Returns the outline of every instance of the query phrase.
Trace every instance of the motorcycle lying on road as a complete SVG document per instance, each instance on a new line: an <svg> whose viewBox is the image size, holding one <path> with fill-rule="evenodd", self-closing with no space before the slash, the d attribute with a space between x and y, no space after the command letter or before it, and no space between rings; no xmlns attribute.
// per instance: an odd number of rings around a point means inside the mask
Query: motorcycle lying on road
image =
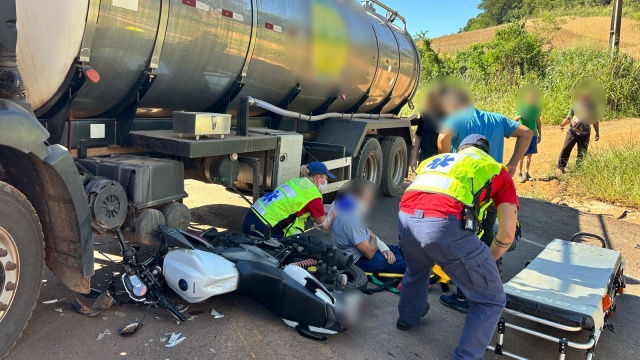
<svg viewBox="0 0 640 360"><path fill-rule="evenodd" d="M188 303L199 303L211 297L235 291L245 295L260 303L282 319L288 325L295 328L300 335L315 340L327 340L325 335L343 332L359 323L364 317L368 306L366 296L359 290L345 288L348 278L343 272L352 266L353 258L318 239L302 235L279 240L258 240L241 234L209 232L208 241L180 230L166 226L159 226L161 246L155 255L142 262L137 257L137 250L125 242L119 230L117 236L122 252L122 282L129 298L137 302L164 308L180 321L185 321L186 317L170 302L163 289L164 283ZM316 266L316 278L304 268L305 264ZM113 284L106 293L112 300L117 297ZM127 327L127 331L133 333L139 328L142 322ZM309 258L311 254L320 254L320 260ZM275 256L261 248L270 247ZM85 309L84 314L90 316L89 311Z"/></svg>

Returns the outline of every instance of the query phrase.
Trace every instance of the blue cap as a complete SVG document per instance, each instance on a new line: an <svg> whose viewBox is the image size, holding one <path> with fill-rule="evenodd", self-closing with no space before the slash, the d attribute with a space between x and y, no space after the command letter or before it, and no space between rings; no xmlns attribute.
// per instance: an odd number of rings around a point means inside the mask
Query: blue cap
<svg viewBox="0 0 640 360"><path fill-rule="evenodd" d="M458 151L466 147L474 146L482 150L488 154L490 151L490 143L486 137L478 134L472 134L463 139L458 147Z"/></svg>
<svg viewBox="0 0 640 360"><path fill-rule="evenodd" d="M307 169L308 169L310 174L325 174L327 175L329 179L333 179L337 178L330 172L325 164L321 162L315 161L313 162L312 162L307 165Z"/></svg>

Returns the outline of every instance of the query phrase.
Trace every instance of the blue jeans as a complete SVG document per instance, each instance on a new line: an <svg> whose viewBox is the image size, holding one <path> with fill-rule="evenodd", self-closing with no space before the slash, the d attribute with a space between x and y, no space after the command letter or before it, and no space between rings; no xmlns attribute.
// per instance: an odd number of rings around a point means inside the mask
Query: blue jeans
<svg viewBox="0 0 640 360"><path fill-rule="evenodd" d="M389 245L390 250L394 253L396 260L393 264L389 264L383 254L379 251L376 252L373 258L369 259L363 256L358 259L356 265L366 272L378 273L380 272L385 273L404 274L407 265L400 251L399 245Z"/></svg>
<svg viewBox="0 0 640 360"><path fill-rule="evenodd" d="M452 216L447 219L418 217L400 211L398 225L400 244L408 267L402 282L402 290L398 306L400 318L405 322L412 325L419 324L422 312L426 307L429 278L433 264L438 264L457 286L464 291L470 306L459 344L453 354L453 359L481 359L491 339L506 303L506 297L494 259L490 250L474 233L464 230L461 221Z"/></svg>

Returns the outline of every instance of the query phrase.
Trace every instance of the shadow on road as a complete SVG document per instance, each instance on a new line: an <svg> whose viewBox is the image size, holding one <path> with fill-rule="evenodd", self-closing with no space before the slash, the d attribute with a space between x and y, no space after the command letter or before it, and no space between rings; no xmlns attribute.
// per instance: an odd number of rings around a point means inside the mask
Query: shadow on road
<svg viewBox="0 0 640 360"><path fill-rule="evenodd" d="M190 225L191 230L203 231L211 227L226 229L237 231L241 231L242 221L244 216L247 211L247 208L242 206L225 204L213 204L211 205L206 205L194 208L191 209L192 218L191 227Z"/></svg>

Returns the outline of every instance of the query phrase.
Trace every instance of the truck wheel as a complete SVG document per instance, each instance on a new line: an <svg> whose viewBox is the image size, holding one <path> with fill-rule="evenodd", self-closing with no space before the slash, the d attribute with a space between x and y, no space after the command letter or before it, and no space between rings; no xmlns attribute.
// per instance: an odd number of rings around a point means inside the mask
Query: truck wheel
<svg viewBox="0 0 640 360"><path fill-rule="evenodd" d="M381 180L381 189L385 196L395 196L400 194L403 190L402 186L407 172L408 160L408 155L406 143L402 137L394 136L389 136L384 139L381 144L383 159L383 168Z"/></svg>
<svg viewBox="0 0 640 360"><path fill-rule="evenodd" d="M353 158L352 167L352 179L365 179L374 183L378 186L380 185L382 178L383 163L382 150L380 144L376 138L372 137L366 137L363 142L358 153L358 155Z"/></svg>
<svg viewBox="0 0 640 360"><path fill-rule="evenodd" d="M36 212L26 197L13 187L0 181L0 358L4 357L17 341L31 316L40 292L44 267L44 253L43 232Z"/></svg>

